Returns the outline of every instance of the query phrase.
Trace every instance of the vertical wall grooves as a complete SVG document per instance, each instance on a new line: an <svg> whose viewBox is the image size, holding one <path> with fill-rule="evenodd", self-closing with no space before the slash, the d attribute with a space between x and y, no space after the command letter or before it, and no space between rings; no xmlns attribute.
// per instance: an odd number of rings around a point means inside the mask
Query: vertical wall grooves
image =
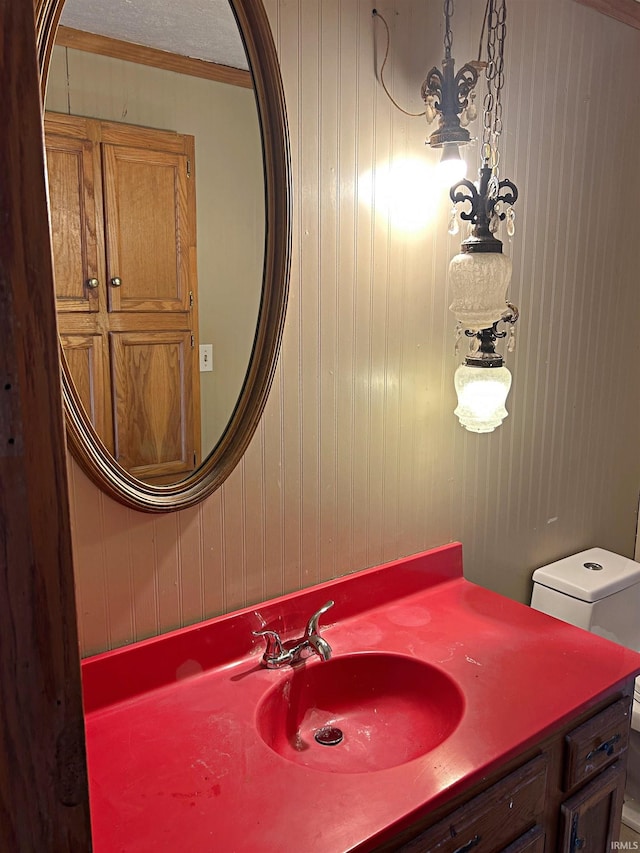
<svg viewBox="0 0 640 853"><path fill-rule="evenodd" d="M129 623L131 627L129 635L132 639L137 640L139 636L139 629L135 605L136 599L135 576L131 537L126 536L127 561L128 595Z"/></svg>
<svg viewBox="0 0 640 853"><path fill-rule="evenodd" d="M226 524L225 500L226 484L221 487L220 520L220 553L219 558L222 564L221 569L222 586L221 591L221 606L222 612L228 612L232 607L232 603L229 602L228 590L230 585L226 582L227 576L226 551L226 538L225 534Z"/></svg>
<svg viewBox="0 0 640 853"><path fill-rule="evenodd" d="M549 383L554 359L558 344L559 327L557 313L557 303L560 296L556 275L557 253L565 245L558 240L557 229L559 220L558 206L562 204L555 191L560 181L563 153L566 149L562 139L554 134L551 145L546 178L546 185L542 210L546 211L543 222L544 236L544 247L542 251L542 274L545 280L548 298L544 304L544 315L549 319L545 329L547 337L546 344L540 353L544 365L541 433L543 440L542 451L546 464L537 466L537 501L534 515L540 519L540 525L549 523L548 508L543 500L549 476L546 472L550 469L551 457L548 448L553 446L553 425L556 410L550 408L549 395L554 392L555 386ZM554 61L549 63L552 72L551 80L558 80L563 72L561 60L564 56L564 50L561 46L565 43L564 21L558 22L559 38L555 44ZM556 113L566 115L566 109L563 95L564 87L557 87L552 96Z"/></svg>
<svg viewBox="0 0 640 853"><path fill-rule="evenodd" d="M336 116L336 136L334 190L335 194L335 221L333 225L333 237L335 252L331 267L334 286L332 298L332 307L335 320L335 335L333 343L331 372L332 402L332 434L336 449L332 459L328 459L328 466L331 471L333 504L328 507L327 514L331 521L330 529L326 533L330 554L330 559L324 568L323 579L332 578L344 570L338 559L339 529L340 522L339 509L339 471L337 446L340 434L339 413L339 390L341 381L340 338L342 330L340 312L340 290L348 284L342 281L339 259L343 253L341 239L341 234L343 227L341 197L343 171L339 154L344 136L343 126L339 109L340 93L343 77L342 59L344 47L344 39L341 16L339 16L339 28L336 41L337 56L335 86L332 94ZM341 558L348 557L348 553Z"/></svg>
<svg viewBox="0 0 640 853"><path fill-rule="evenodd" d="M297 72L291 88L297 87L297 110L295 116L295 123L301 129L298 137L293 136L292 150L297 151L297 161L292 164L297 180L293 183L297 190L294 196L294 226L297 225L298 240L294 244L297 250L293 255L292 280L299 282L304 281L302 262L305 225L303 211L303 185L302 181L303 141L307 126L302 87L303 77L303 49L302 1L298 0L296 12L297 18L296 56ZM304 585L303 567L304 539L304 472L302 466L304 455L304 393L303 380L304 334L302 314L303 308L303 296L302 289L298 283L297 299L298 313L297 319L298 330L299 364L297 396L298 406L297 442L298 446L297 473L295 484L299 488L291 490L293 517L298 518L298 524L292 528L298 531L297 552L294 556L294 564L297 570L293 589Z"/></svg>
<svg viewBox="0 0 640 853"><path fill-rule="evenodd" d="M353 224L350 242L353 254L352 261L352 274L350 286L351 296L351 331L349 373L345 373L344 382L350 394L348 429L341 437L345 446L349 476L349 488L343 499L342 508L347 510L349 516L348 567L350 571L358 565L355 546L356 540L356 491L354 461L355 457L355 449L360 439L356 428L357 378L355 367L357 360L357 317L355 306L357 302L359 213L360 207L360 177L362 173L358 157L360 133L360 116L362 112L360 90L360 64L356 61L352 71L354 86L352 93L354 109L354 136L352 144L353 156L353 197L352 210ZM358 18L353 25L356 33L355 49L351 55L358 57L362 55L362 27Z"/></svg>
<svg viewBox="0 0 640 853"><path fill-rule="evenodd" d="M78 616L78 641L80 649L86 649L90 648L86 632L86 622L84 618L84 614L89 612L90 608L85 601L85 591L82 584L75 582L76 607ZM76 466L72 462L69 456L67 456L67 467L68 487L71 507L73 507L74 497L77 493L76 484L76 478L80 473ZM75 513L71 511L70 516L72 541L76 543L78 536L76 526L78 519ZM75 556L76 563L77 565L77 550Z"/></svg>
<svg viewBox="0 0 640 853"><path fill-rule="evenodd" d="M563 430L566 423L566 399L567 387L561 378L561 370L567 359L567 344L559 337L559 346L552 364L554 392L551 426L552 432L551 440L552 452L550 463L551 469L561 464L563 456ZM560 246L557 241L554 252L554 280L559 291L559 305L556 325L557 335L562 336L567 318L565 308L566 300L558 283L567 279L569 253L560 254ZM572 161L575 155L576 111L577 98L572 103L568 103L565 108L569 126L566 136L566 145L561 148L559 175L565 173L567 161ZM575 49L576 31L571 18L568 22L568 35L569 53L577 59L567 70L568 88L573 91L576 83L576 67L580 65L581 57ZM557 503L557 480L553 478L546 478L545 487L545 504L548 517L547 524L555 523ZM560 222L565 221L567 225L567 243L572 235L572 227L561 199L555 198L556 216ZM568 170L570 186L573 179L573 166Z"/></svg>
<svg viewBox="0 0 640 853"><path fill-rule="evenodd" d="M195 621L199 621L205 618L206 587L205 580L205 541L203 536L198 536L198 572L197 579L199 586L199 606L195 617ZM197 508L197 524L198 530L203 530L204 526L204 517L203 506L201 503ZM187 624L187 618L185 618L185 624Z"/></svg>
<svg viewBox="0 0 640 853"><path fill-rule="evenodd" d="M640 314L640 293L636 282L637 228L625 202L640 192L635 150L640 124L633 81L640 79L640 33L569 0L529 0L509 5L501 177L511 177L519 187L515 238L501 235L514 266L510 296L521 309L516 351L505 356L514 379L505 424L490 436L462 431L454 416L453 374L468 344L454 357L453 320L446 291L447 266L464 235L448 236L449 203L445 190L419 191L433 201L434 217L416 233L405 232L382 209L381 176L401 157L413 156L433 166L440 158L423 143L430 130L422 119L405 116L390 104L375 76L375 44L381 37L366 0L265 0L280 58L291 131L294 219L291 289L282 350L264 417L239 467L216 494L195 510L154 518L126 510L100 495L72 461L70 479L82 649L85 655L457 538L463 541L466 577L521 600L529 598L531 571L540 564L594 544L632 555L640 478L637 320ZM383 0L375 5L390 23L391 47L385 76L397 100L412 112L420 109L419 89L428 68L442 60L442 7L422 0ZM457 0L454 21L454 55L459 65L476 55L483 3ZM472 178L476 176L478 146L466 152ZM105 85L122 90L124 71ZM361 180L374 173L370 199Z"/></svg>
<svg viewBox="0 0 640 853"><path fill-rule="evenodd" d="M263 420L258 428L258 433L260 445L260 469L261 478L258 485L260 495L261 517L263 521L257 532L260 542L260 552L262 559L259 564L260 576L261 599L265 599L269 597L269 587L266 568L266 561L263 556L267 553L267 542L266 519L267 505L266 494L267 473L265 462L265 423ZM245 525L252 522L245 517Z"/></svg>
<svg viewBox="0 0 640 853"><path fill-rule="evenodd" d="M317 393L314 397L317 442L313 449L314 481L315 489L310 501L318 507L317 533L313 538L316 549L314 571L305 581L309 584L318 581L324 576L324 564L328 543L325 533L328 526L328 506L330 502L331 479L323 462L323 457L329 462L330 454L322 454L322 446L333 446L330 426L333 401L329 387L332 358L331 334L335 329L335 316L329 321L329 313L325 307L331 303L332 288L336 287L329 274L333 244L332 237L338 209L332 202L335 198L333 170L335 137L331 140L327 133L335 119L335 107L328 98L331 76L335 71L335 56L325 64L325 52L335 47L335 42L328 43L325 37L324 25L327 17L325 9L320 3L317 10L317 25L319 33L319 49L316 61L318 131L317 136L319 140L327 139L327 146L319 145L314 211L316 223L314 252L317 258L317 290L316 299L317 321L317 356L316 373ZM329 205L324 210L320 199L321 187L326 187Z"/></svg>

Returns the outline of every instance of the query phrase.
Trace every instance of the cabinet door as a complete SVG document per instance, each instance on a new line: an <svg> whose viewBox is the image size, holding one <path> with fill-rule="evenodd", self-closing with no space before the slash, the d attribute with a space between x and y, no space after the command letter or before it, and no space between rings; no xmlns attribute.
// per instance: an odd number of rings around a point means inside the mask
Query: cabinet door
<svg viewBox="0 0 640 853"><path fill-rule="evenodd" d="M572 853L579 850L583 853L599 853L612 849L612 842L616 840L622 808L625 780L625 765L621 763L612 766L599 775L561 806L561 821L560 850L564 853Z"/></svg>
<svg viewBox="0 0 640 853"><path fill-rule="evenodd" d="M61 328L60 341L76 391L92 424L108 448L112 450L112 439L108 416L110 396L107 355L105 348L103 335L90 333L84 334L80 333L66 334Z"/></svg>
<svg viewBox="0 0 640 853"><path fill-rule="evenodd" d="M47 134L46 146L54 273L57 308L58 312L98 312L99 306L100 272L98 262L101 240L97 239L97 215L94 174L93 143L87 139L67 137Z"/></svg>
<svg viewBox="0 0 640 853"><path fill-rule="evenodd" d="M190 331L131 331L110 334L112 378L115 456L119 463L134 476L145 481L162 482L166 478L173 481L187 475L195 467L196 457L193 438L192 371L193 359Z"/></svg>
<svg viewBox="0 0 640 853"><path fill-rule="evenodd" d="M504 849L501 853L544 853L545 847L545 833L541 826L536 826Z"/></svg>
<svg viewBox="0 0 640 853"><path fill-rule="evenodd" d="M187 160L186 155L121 145L102 144L109 309L115 312L155 312L188 311L190 303L189 272L189 232L187 186Z"/></svg>

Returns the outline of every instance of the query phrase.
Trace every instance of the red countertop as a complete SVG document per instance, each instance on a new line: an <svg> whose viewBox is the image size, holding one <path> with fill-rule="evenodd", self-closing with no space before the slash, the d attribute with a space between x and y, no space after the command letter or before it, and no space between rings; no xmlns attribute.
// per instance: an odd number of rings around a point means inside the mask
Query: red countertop
<svg viewBox="0 0 640 853"><path fill-rule="evenodd" d="M87 746L95 853L210 853L341 853L374 849L377 839L469 787L485 775L599 700L608 690L640 672L638 654L463 580L461 545L453 544L377 567L83 661ZM464 695L464 714L452 734L427 754L395 767L372 772L338 773L308 768L284 758L264 743L256 727L256 711L266 693L291 672L290 667L270 671L259 665L265 643L251 635L263 626L279 630L285 639L301 636L308 618L329 598L336 604L320 621L321 632L333 648L334 657L370 652L395 653L428 662L453 679ZM303 666L324 666L315 656Z"/></svg>

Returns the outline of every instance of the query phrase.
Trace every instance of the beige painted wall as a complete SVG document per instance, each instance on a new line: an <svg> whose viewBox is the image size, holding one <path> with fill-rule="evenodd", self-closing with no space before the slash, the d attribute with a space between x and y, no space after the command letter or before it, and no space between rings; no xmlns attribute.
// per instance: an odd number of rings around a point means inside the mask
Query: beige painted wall
<svg viewBox="0 0 640 853"><path fill-rule="evenodd" d="M264 248L264 188L260 134L253 90L183 75L67 48L55 47L47 91L47 109L174 131L195 136L200 343L213 344L213 371L201 373L202 445L204 456L213 448L229 420L243 383L253 343L258 313Z"/></svg>
<svg viewBox="0 0 640 853"><path fill-rule="evenodd" d="M379 210L370 210L360 177L405 155L433 163L438 158L424 148L425 120L406 117L390 105L374 76L374 56L383 50L383 31L365 0L266 0L281 60L291 129L295 210L291 293L280 363L265 414L245 457L223 487L198 508L156 517L125 509L100 494L70 461L80 632L84 654L126 643L290 590L453 540L463 541L467 578L525 601L534 567L593 544L632 555L640 480L638 366L637 198L640 190L636 152L640 128L635 81L640 78L640 33L568 0L511 0L509 19L503 172L520 186L516 236L508 249L515 265L510 297L522 310L517 349L506 359L514 377L505 424L490 436L463 432L453 415L454 327L445 290L447 265L460 240L447 235L448 202L431 189L420 192L433 207L433 219L413 234L400 230ZM414 0L376 3L393 28L388 82L398 100L409 109L420 110L419 87L427 71L442 55L441 4ZM483 3L458 0L454 20L454 54L460 63L475 55Z"/></svg>

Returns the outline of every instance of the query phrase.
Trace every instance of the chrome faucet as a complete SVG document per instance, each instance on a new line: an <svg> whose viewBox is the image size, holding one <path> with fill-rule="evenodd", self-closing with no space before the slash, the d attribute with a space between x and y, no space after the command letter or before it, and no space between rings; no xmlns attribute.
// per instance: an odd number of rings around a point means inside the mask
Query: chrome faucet
<svg viewBox="0 0 640 853"><path fill-rule="evenodd" d="M294 664L315 653L325 661L330 659L332 652L330 645L318 632L318 619L334 605L334 601L328 601L309 619L303 637L299 640L283 642L276 631L268 629L253 632L254 636L266 638L266 648L262 658L263 665L268 668L277 668L287 665Z"/></svg>

